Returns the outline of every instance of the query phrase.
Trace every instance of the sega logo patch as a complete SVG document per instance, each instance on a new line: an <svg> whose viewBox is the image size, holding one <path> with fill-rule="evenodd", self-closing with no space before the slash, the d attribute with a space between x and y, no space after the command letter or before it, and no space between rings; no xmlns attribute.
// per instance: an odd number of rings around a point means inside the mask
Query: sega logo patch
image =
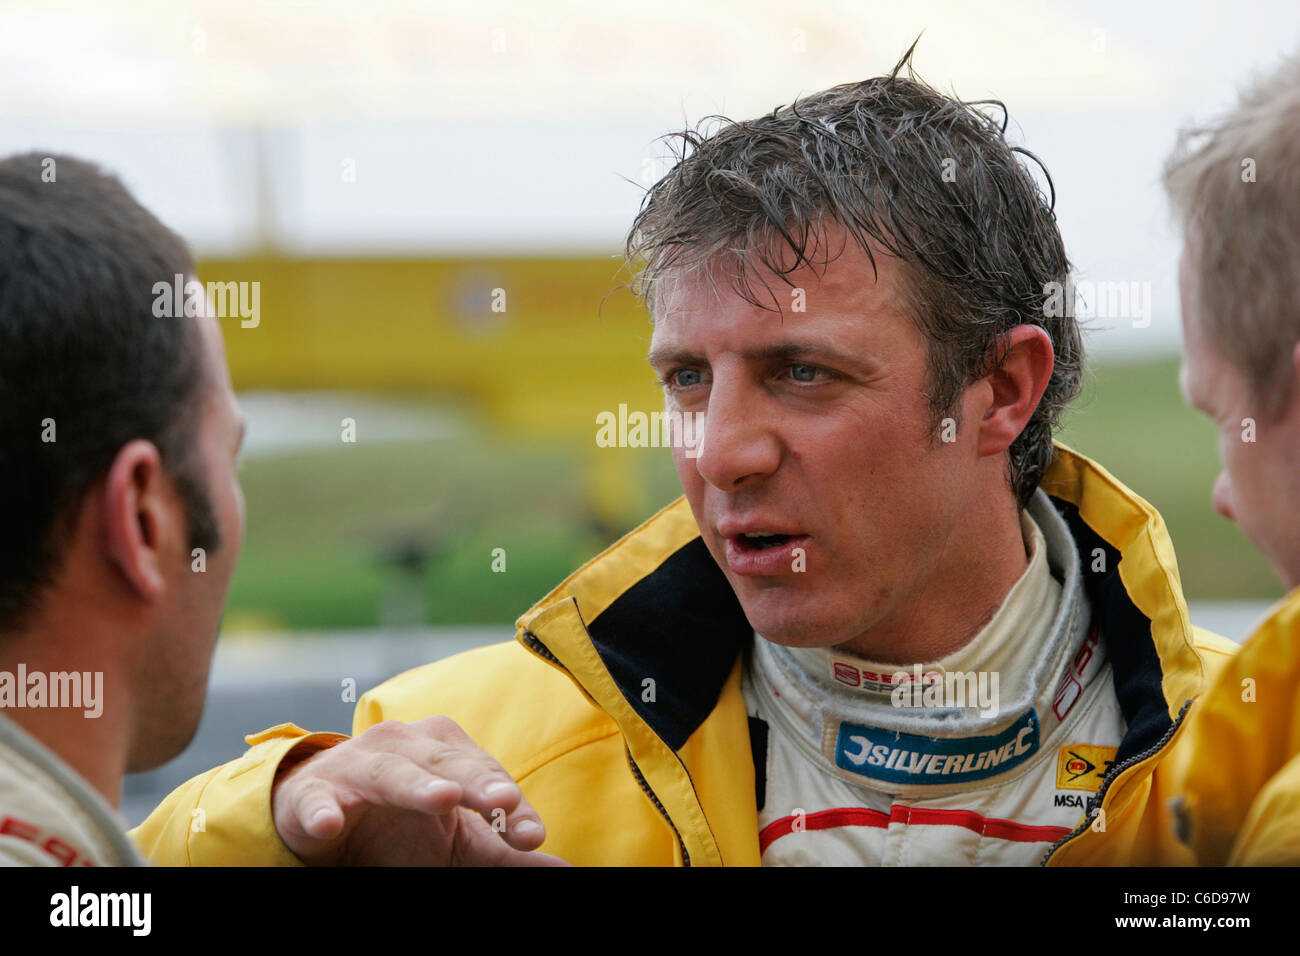
<svg viewBox="0 0 1300 956"><path fill-rule="evenodd" d="M886 730L845 722L840 723L834 759L836 766L855 774L886 782L907 784L956 783L985 779L1016 767L1037 752L1040 742L1040 724L1035 710L1031 709L999 734L955 739L938 739Z"/></svg>

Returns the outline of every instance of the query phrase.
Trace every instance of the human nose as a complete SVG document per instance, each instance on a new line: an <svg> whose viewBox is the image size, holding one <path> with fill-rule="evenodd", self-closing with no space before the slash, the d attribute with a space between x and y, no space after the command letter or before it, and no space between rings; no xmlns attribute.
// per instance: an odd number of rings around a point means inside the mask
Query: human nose
<svg viewBox="0 0 1300 956"><path fill-rule="evenodd" d="M1232 507L1231 496L1231 486L1227 471L1223 469L1216 479L1212 492L1212 502L1217 512L1230 521L1236 521L1235 514Z"/></svg>
<svg viewBox="0 0 1300 956"><path fill-rule="evenodd" d="M708 483L723 491L734 491L746 482L769 475L777 469L780 459L780 444L770 422L763 417L765 413L759 397L740 382L723 380L722 376L716 374L711 387L702 438L696 451L695 459L697 471Z"/></svg>

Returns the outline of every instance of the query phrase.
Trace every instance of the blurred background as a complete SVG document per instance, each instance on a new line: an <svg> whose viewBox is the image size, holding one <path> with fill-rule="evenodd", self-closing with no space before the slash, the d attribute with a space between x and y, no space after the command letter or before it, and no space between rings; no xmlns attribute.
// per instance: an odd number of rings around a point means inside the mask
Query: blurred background
<svg viewBox="0 0 1300 956"><path fill-rule="evenodd" d="M748 118L816 90L886 72L920 33L914 64L923 78L966 99L999 98L1009 106L1012 135L1051 170L1061 228L1081 281L1124 285L1150 306L1086 319L1092 371L1062 437L1145 495L1168 521L1195 621L1239 639L1281 587L1234 527L1213 512L1208 495L1218 467L1214 426L1183 407L1178 390L1177 241L1157 179L1179 126L1229 106L1238 86L1300 41L1300 9L1290 0L1243 3L1002 0L994 8L955 0L774 2L395 2L9 0L0 4L0 150L66 152L104 164L197 251L203 280L260 284L257 321L223 320L230 366L249 428L242 472L249 526L217 653L209 709L191 749L164 769L129 779L123 813L133 825L175 784L242 751L242 735L286 719L314 729L349 730L354 697L396 672L485 642L511 639L514 619L584 560L680 493L667 450L597 447L597 413L663 407L645 358L649 320L622 285L621 243L645 189L671 168L661 135L712 114Z"/></svg>

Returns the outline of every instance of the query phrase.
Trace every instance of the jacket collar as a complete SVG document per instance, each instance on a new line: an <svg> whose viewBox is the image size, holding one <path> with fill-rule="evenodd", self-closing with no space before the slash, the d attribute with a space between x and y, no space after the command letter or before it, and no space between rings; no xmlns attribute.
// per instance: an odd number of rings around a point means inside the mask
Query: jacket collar
<svg viewBox="0 0 1300 956"><path fill-rule="evenodd" d="M580 568L518 620L518 639L535 653L567 671L587 697L617 720L631 747L638 739L662 758L662 747L676 753L711 713L740 652L753 633L733 590L705 547L686 500L680 498ZM1116 765L1158 747L1176 722L1185 703L1199 693L1206 676L1204 662L1196 649L1171 543L1160 514L1096 463L1058 443L1053 461L1040 485L1069 524L1083 563L1085 589L1112 661L1116 694L1129 727L1116 756Z"/></svg>

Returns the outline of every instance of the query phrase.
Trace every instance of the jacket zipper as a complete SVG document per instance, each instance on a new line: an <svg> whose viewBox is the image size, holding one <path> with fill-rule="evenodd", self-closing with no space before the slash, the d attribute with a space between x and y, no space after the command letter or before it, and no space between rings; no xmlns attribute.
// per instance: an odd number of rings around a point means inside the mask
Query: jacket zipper
<svg viewBox="0 0 1300 956"><path fill-rule="evenodd" d="M684 867L691 867L690 857L681 834L671 819L665 808L649 786L625 745L625 752L629 766L641 788L661 814L672 830L679 844Z"/></svg>
<svg viewBox="0 0 1300 956"><path fill-rule="evenodd" d="M1113 766L1104 779L1097 793L1087 800L1084 818L1077 828L1062 838L1049 849L1039 865L1045 867L1053 854L1066 843L1090 828L1094 818L1101 805L1110 786L1123 771L1153 755L1165 746L1182 723L1192 700L1184 702L1177 718L1166 731L1159 741L1145 751L1129 758L1120 764Z"/></svg>
<svg viewBox="0 0 1300 956"><path fill-rule="evenodd" d="M663 805L648 784L627 747L625 741L625 753L629 767L642 790L667 822L677 840L685 867L691 867L690 857L681 834ZM568 671L555 655L530 631L525 631L523 637L528 648L568 673Z"/></svg>
<svg viewBox="0 0 1300 956"><path fill-rule="evenodd" d="M526 644L530 649L550 662L558 666L567 672L567 670L555 655L531 632L525 631L523 636Z"/></svg>

